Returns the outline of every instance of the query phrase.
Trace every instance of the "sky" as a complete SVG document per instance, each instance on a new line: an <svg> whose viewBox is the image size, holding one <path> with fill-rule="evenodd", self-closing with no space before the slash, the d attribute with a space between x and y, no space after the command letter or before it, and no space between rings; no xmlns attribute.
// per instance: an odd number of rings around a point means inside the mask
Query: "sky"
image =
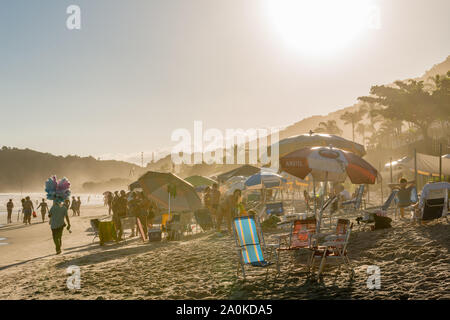
<svg viewBox="0 0 450 320"><path fill-rule="evenodd" d="M311 0L285 0L283 5L274 5L272 0L69 0L0 0L0 145L31 149L61 155L76 155L129 160L144 151L146 162L153 151L158 152L170 149L172 132L179 128L193 129L195 119L202 121L204 129L257 128L285 126L312 115L323 115L355 103L358 96L367 95L372 85L390 83L395 80L419 76L450 54L450 0L366 0L368 4L379 10L379 27L361 26L361 20L354 21L353 2L340 1L340 7L327 7L330 1L314 1L326 4L318 10ZM81 8L81 30L70 30L66 27L67 7L74 4Z"/></svg>

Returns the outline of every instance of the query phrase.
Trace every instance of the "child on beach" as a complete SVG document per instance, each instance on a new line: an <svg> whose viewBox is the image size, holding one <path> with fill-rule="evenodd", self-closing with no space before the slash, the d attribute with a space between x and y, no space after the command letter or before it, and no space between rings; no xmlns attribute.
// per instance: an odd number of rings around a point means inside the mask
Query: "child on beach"
<svg viewBox="0 0 450 320"><path fill-rule="evenodd" d="M398 206L400 210L401 218L404 218L404 208L409 206L412 204L411 199L411 192L413 188L414 186L415 188L415 181L412 181L408 182L405 178L401 178L399 182L401 183L397 184L389 184L390 189L398 189L397 197L398 201Z"/></svg>

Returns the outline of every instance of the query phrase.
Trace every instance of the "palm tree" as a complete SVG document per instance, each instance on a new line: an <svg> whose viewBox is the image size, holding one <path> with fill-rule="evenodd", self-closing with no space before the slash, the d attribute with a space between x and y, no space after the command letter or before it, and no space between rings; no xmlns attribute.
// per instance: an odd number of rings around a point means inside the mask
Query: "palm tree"
<svg viewBox="0 0 450 320"><path fill-rule="evenodd" d="M353 112L347 111L343 114L341 115L340 119L343 120L345 125L351 124L352 126L352 137L353 143L355 140L354 134L355 132L355 126L358 122L362 120L364 115L368 112L366 107L362 107L357 110L358 111Z"/></svg>
<svg viewBox="0 0 450 320"><path fill-rule="evenodd" d="M334 120L328 120L325 122L320 122L319 125L314 131L318 133L325 133L338 135L342 135L343 131L338 127L336 121Z"/></svg>
<svg viewBox="0 0 450 320"><path fill-rule="evenodd" d="M367 127L364 123L359 123L356 128L356 132L360 135L362 136L362 143L364 147L365 145L366 136L365 135Z"/></svg>

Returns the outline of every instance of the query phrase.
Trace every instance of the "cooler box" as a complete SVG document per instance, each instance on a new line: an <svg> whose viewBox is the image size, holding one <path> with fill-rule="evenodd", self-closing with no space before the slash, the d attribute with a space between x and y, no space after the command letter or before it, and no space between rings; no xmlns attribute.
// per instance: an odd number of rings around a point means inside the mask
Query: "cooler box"
<svg viewBox="0 0 450 320"><path fill-rule="evenodd" d="M148 232L148 238L150 242L160 242L162 238L161 234L161 230L159 228L157 229L150 229Z"/></svg>

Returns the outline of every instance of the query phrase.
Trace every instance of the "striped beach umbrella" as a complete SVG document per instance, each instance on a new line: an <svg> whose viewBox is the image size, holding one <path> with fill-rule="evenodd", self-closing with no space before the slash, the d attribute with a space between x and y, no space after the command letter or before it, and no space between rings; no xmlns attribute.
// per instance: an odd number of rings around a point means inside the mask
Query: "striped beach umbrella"
<svg viewBox="0 0 450 320"><path fill-rule="evenodd" d="M296 150L305 148L318 147L327 147L331 146L345 151L351 152L361 157L365 155L366 153L364 146L336 135L328 134L322 134L310 132L311 133L298 135L283 139L279 141L279 156L282 157Z"/></svg>
<svg viewBox="0 0 450 320"><path fill-rule="evenodd" d="M353 184L374 184L378 174L376 169L366 161L353 153L334 148L315 147L311 148L306 148L294 151L280 158L280 166L282 170L297 177L303 179L310 173L315 181L332 181L343 182L348 176Z"/></svg>

